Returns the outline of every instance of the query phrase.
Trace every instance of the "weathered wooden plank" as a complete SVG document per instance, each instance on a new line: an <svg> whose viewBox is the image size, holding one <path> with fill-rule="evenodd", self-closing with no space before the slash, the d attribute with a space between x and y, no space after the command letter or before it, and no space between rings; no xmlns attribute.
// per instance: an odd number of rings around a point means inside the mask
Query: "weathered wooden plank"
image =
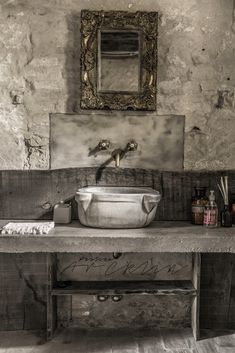
<svg viewBox="0 0 235 353"><path fill-rule="evenodd" d="M57 327L61 327L66 328L70 326L71 324L73 314L72 307L72 303L73 297L71 296L57 296ZM81 307L81 302L80 305Z"/></svg>
<svg viewBox="0 0 235 353"><path fill-rule="evenodd" d="M157 218L158 219L170 220L173 217L178 220L191 219L191 198L192 194L191 187L191 173L164 172L163 171L161 175L162 179L162 195L161 206L158 211Z"/></svg>
<svg viewBox="0 0 235 353"><path fill-rule="evenodd" d="M192 304L192 313L191 311L192 319L192 329L195 340L198 340L200 337L200 324L199 320L200 308L200 287L201 267L201 256L199 253L193 255L193 262L192 279L192 283L196 291L196 295L193 299Z"/></svg>
<svg viewBox="0 0 235 353"><path fill-rule="evenodd" d="M231 282L230 297L228 315L228 328L235 329L235 256L232 256L232 277Z"/></svg>
<svg viewBox="0 0 235 353"><path fill-rule="evenodd" d="M56 255L54 254L47 254L47 277L48 275L47 284L47 330L46 334L47 340L51 339L52 338L57 325L57 301L56 297L52 296L52 291L54 286L56 282Z"/></svg>
<svg viewBox="0 0 235 353"><path fill-rule="evenodd" d="M78 294L95 295L99 294L114 295L164 295L195 295L196 291L191 282L192 281L184 281L119 281L84 281L67 283L65 282L59 282L56 287L52 291L52 295L67 295ZM64 286L66 287L59 287Z"/></svg>
<svg viewBox="0 0 235 353"><path fill-rule="evenodd" d="M45 284L47 279L44 272L45 270L45 254L17 254L1 254L0 255L0 330L44 329L46 321L46 297Z"/></svg>
<svg viewBox="0 0 235 353"><path fill-rule="evenodd" d="M191 198L194 191L194 186L206 186L215 190L219 206L221 203L221 198L218 192L217 183L220 175L227 174L229 178L230 191L235 193L235 171L217 172L162 172L150 170L136 169L116 169L111 167L103 169L97 181L97 176L98 168L76 168L52 170L45 170L21 171L17 170L4 171L0 171L0 194L1 200L0 219L40 219L42 218L51 219L53 211L46 206L52 206L61 200L71 200L73 207L73 218L77 219L77 210L74 198L75 193L78 188L83 186L96 184L105 185L148 186L158 190L162 193L163 197L159 205L156 218L159 220L190 220L191 216Z"/></svg>
<svg viewBox="0 0 235 353"><path fill-rule="evenodd" d="M224 328L228 327L230 295L232 281L233 263L234 255L228 254L208 254L202 256L202 269L201 296L200 315L201 326L205 328Z"/></svg>
<svg viewBox="0 0 235 353"><path fill-rule="evenodd" d="M8 214L11 218L20 219L18 218L33 219L33 218L40 219L44 215L45 211L42 207L50 198L51 180L51 176L49 172L37 171L1 171L2 176L1 195L1 202L2 206L0 210L0 218L6 218Z"/></svg>

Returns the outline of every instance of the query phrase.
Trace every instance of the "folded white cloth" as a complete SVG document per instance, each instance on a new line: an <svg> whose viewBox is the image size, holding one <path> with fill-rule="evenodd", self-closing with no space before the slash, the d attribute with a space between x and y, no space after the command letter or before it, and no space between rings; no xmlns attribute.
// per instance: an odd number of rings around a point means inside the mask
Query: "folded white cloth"
<svg viewBox="0 0 235 353"><path fill-rule="evenodd" d="M10 222L3 226L1 230L1 234L11 235L12 234L21 234L19 235L27 234L31 234L35 235L38 234L48 234L50 230L54 228L55 224L54 222Z"/></svg>

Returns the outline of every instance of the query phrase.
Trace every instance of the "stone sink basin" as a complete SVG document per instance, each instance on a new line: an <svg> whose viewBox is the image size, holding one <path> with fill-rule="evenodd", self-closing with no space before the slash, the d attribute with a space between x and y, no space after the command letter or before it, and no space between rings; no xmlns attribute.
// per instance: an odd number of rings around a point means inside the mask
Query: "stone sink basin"
<svg viewBox="0 0 235 353"><path fill-rule="evenodd" d="M153 189L145 187L109 187L89 186L78 190L75 198L78 205L78 217L81 223L86 226L100 228L140 228L149 225L154 220L158 204L161 198L161 196L159 192Z"/></svg>

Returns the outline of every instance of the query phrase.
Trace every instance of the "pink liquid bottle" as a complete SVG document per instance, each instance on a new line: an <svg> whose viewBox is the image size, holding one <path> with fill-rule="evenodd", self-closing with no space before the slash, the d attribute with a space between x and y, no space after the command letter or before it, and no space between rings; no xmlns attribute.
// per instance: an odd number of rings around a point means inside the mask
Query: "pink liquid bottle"
<svg viewBox="0 0 235 353"><path fill-rule="evenodd" d="M205 207L204 214L204 226L208 227L209 228L213 228L218 226L218 209L217 205L215 201L215 197L214 190L212 190L210 191L209 200Z"/></svg>

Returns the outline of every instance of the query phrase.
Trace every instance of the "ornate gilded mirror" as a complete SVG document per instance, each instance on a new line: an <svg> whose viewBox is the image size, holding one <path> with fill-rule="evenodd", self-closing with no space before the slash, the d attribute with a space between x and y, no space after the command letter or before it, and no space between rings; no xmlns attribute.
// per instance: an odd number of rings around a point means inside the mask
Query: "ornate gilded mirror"
<svg viewBox="0 0 235 353"><path fill-rule="evenodd" d="M155 12L138 12L134 13L121 11L112 11L108 12L83 10L81 14L81 109L88 109L134 110L156 110L156 89L157 67L157 30L158 14Z"/></svg>

